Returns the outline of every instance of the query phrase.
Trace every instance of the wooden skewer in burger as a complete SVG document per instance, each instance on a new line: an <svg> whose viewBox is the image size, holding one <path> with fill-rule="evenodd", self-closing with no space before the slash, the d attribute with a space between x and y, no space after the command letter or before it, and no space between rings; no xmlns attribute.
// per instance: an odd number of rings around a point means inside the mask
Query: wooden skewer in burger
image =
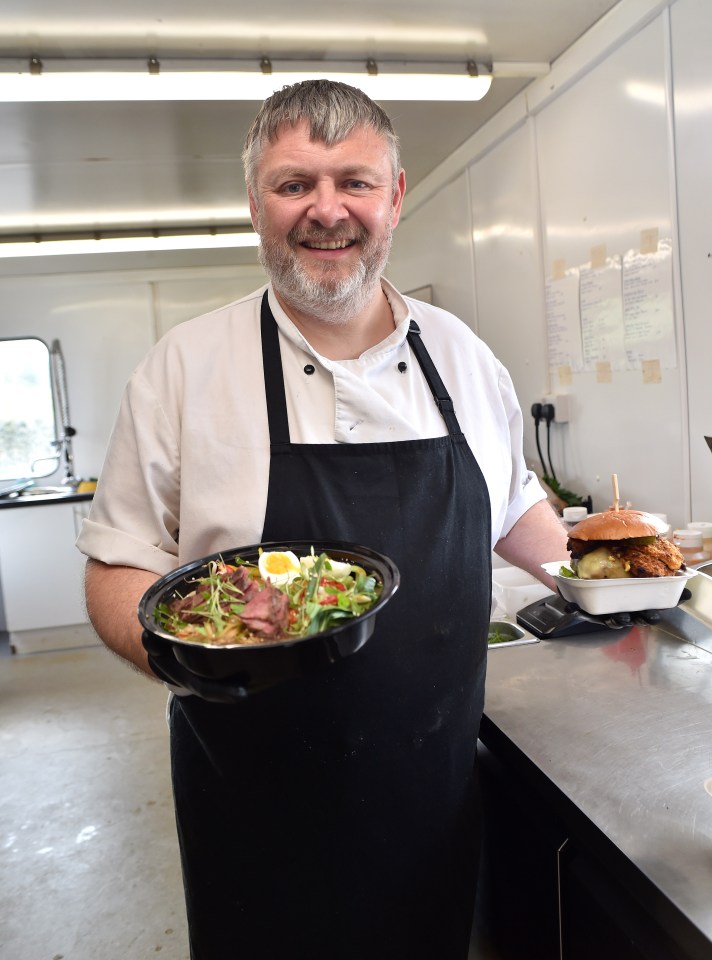
<svg viewBox="0 0 712 960"><path fill-rule="evenodd" d="M583 579L641 578L671 576L685 567L683 556L675 545L661 537L662 523L652 514L630 509L621 509L617 474L612 474L614 503L608 511L592 515L575 525L569 532L567 547L571 556L571 569L574 575Z"/></svg>

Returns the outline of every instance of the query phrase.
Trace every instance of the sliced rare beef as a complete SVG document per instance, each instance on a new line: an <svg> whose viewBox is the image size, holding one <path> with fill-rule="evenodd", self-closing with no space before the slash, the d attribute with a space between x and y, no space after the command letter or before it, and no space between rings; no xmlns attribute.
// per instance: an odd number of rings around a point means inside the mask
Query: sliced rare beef
<svg viewBox="0 0 712 960"><path fill-rule="evenodd" d="M237 566L229 575L227 579L242 592L246 601L248 601L260 592L260 588L255 578L251 576L246 567L242 566Z"/></svg>
<svg viewBox="0 0 712 960"><path fill-rule="evenodd" d="M169 609L174 613L179 614L186 623L201 623L204 619L204 614L192 612L193 608L203 605L205 600L204 596L198 592L193 592L182 598L178 598L170 602Z"/></svg>
<svg viewBox="0 0 712 960"><path fill-rule="evenodd" d="M252 597L246 604L240 615L241 619L247 628L257 635L267 639L279 639L286 631L288 620L289 603L287 595L269 583L264 588Z"/></svg>

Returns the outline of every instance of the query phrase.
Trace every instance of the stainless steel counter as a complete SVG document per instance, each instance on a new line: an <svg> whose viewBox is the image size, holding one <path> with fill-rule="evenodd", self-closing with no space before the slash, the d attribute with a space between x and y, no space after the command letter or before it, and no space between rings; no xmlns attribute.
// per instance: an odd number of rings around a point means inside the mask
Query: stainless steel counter
<svg viewBox="0 0 712 960"><path fill-rule="evenodd" d="M712 578L701 578L691 601L666 614L661 625L598 633L490 650L482 740L489 748L525 758L567 801L601 843L608 841L638 870L665 910L669 907L673 925L688 923L695 940L712 948L712 599Z"/></svg>

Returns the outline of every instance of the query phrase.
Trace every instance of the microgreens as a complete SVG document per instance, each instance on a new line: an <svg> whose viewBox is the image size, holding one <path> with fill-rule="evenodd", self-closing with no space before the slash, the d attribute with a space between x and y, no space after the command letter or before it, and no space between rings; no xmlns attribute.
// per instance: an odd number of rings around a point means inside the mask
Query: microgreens
<svg viewBox="0 0 712 960"><path fill-rule="evenodd" d="M358 565L352 564L350 574L337 580L329 575L333 565L325 552L316 556L312 549L311 564L302 564L302 573L286 583L270 585L288 596L288 614L286 624L277 636L264 637L249 629L240 617L248 600L240 587L228 579L238 566L244 566L261 590L266 587L257 565L235 558L228 563L221 560L210 561L205 574L190 581L191 590L158 604L155 610L156 621L165 631L179 638L201 643L220 644L256 644L275 640L296 639L325 631L367 612L379 598L382 587L381 582Z"/></svg>

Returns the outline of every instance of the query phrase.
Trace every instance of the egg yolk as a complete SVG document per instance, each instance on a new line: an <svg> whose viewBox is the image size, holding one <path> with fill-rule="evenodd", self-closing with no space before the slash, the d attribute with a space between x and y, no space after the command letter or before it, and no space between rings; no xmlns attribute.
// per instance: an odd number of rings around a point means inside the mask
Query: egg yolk
<svg viewBox="0 0 712 960"><path fill-rule="evenodd" d="M277 575L291 572L295 570L295 564L289 557L284 554L276 553L270 553L264 559L264 567L268 573Z"/></svg>

